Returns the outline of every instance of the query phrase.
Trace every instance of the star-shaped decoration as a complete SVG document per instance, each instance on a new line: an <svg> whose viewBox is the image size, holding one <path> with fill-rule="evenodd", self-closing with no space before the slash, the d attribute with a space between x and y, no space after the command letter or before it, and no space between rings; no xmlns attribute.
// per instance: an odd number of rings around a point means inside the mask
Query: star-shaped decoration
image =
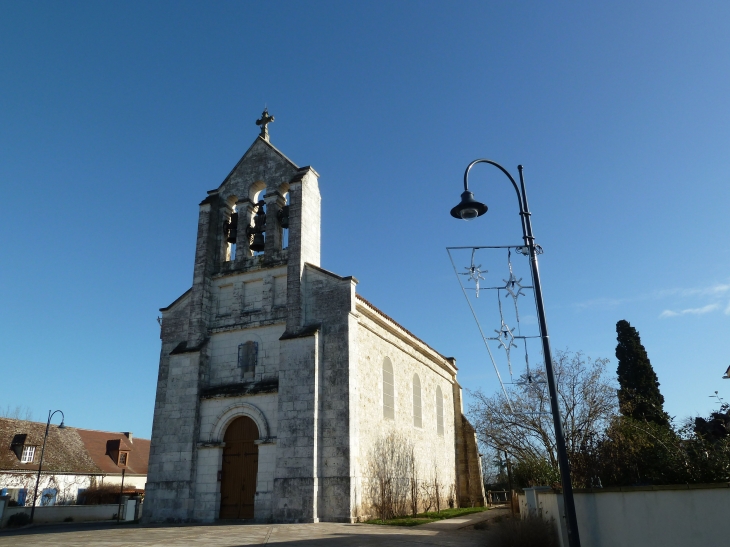
<svg viewBox="0 0 730 547"><path fill-rule="evenodd" d="M533 372L528 369L526 373L520 375L520 380L515 384L523 386L532 387L542 384L546 384L546 383L541 372Z"/></svg>
<svg viewBox="0 0 730 547"><path fill-rule="evenodd" d="M514 342L515 336L514 338L513 330L508 327L503 319L500 330L494 330L497 334L496 340L499 342L500 347L503 347L508 353L512 347L518 348Z"/></svg>
<svg viewBox="0 0 730 547"><path fill-rule="evenodd" d="M506 284L504 288L509 294L511 296L515 299L520 296L525 296L525 293L521 292L524 287L521 284L522 278L517 279L513 273L510 264L510 275L508 280L503 280Z"/></svg>
<svg viewBox="0 0 730 547"><path fill-rule="evenodd" d="M506 283L504 288L512 298L516 301L519 296L525 296L525 293L521 292L524 287L521 284L522 278L517 279L513 272L511 261L508 253L509 279L502 281Z"/></svg>
<svg viewBox="0 0 730 547"><path fill-rule="evenodd" d="M510 375L512 375L512 371L510 355L511 349L519 347L514 342L515 337L513 333L502 318L500 330L495 330L498 336L494 339L498 341L500 347L505 349L508 365Z"/></svg>
<svg viewBox="0 0 730 547"><path fill-rule="evenodd" d="M467 281L475 281L475 287L476 297L479 298L480 284L480 280L485 280L485 278L482 274L488 273L488 271L481 271L481 264L477 266L473 264L469 267L464 267L467 271L464 273L459 274L468 276Z"/></svg>

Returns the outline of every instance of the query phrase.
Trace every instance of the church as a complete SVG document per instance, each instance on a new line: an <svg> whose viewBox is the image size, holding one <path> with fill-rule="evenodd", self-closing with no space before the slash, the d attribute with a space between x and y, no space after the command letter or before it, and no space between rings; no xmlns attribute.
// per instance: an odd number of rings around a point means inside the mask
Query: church
<svg viewBox="0 0 730 547"><path fill-rule="evenodd" d="M484 505L481 465L474 430L464 416L455 360L439 353L357 293L357 278L337 275L320 266L320 232L321 202L317 173L311 166L299 167L270 143L268 125L275 119L265 110L259 120L260 134L223 182L200 202L192 287L161 311L161 349L143 518L147 522L212 522L221 519L251 519L258 522L358 522L375 515L369 471L380 456L372 450L382 439L395 438L411 447L422 479L437 475L441 483L440 505Z"/></svg>

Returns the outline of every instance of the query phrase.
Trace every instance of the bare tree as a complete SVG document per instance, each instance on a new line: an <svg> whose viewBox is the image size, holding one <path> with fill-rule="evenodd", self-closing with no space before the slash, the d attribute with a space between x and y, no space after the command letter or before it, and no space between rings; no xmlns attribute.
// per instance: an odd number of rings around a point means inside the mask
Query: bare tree
<svg viewBox="0 0 730 547"><path fill-rule="evenodd" d="M14 407L9 404L4 408L0 408L0 417L5 418L20 420L31 421L33 420L33 415L32 411L29 407L18 405L14 406Z"/></svg>
<svg viewBox="0 0 730 547"><path fill-rule="evenodd" d="M456 485L453 483L449 485L449 487L447 501L449 508L452 509L455 507L456 503Z"/></svg>
<svg viewBox="0 0 730 547"><path fill-rule="evenodd" d="M435 505L435 497L432 480L426 480L420 482L420 497L422 504L423 512L426 513L430 511Z"/></svg>
<svg viewBox="0 0 730 547"><path fill-rule="evenodd" d="M439 473L438 465L434 463L432 479L433 489L434 503L437 512L440 512L441 507L442 503L442 498L444 491L444 486L442 482Z"/></svg>
<svg viewBox="0 0 730 547"><path fill-rule="evenodd" d="M399 433L391 432L376 441L369 452L367 469L369 493L371 502L380 519L383 520L407 514L408 510L410 497L412 492L412 474L415 467L413 446L411 442Z"/></svg>
<svg viewBox="0 0 730 547"><path fill-rule="evenodd" d="M410 494L411 512L413 516L418 515L419 501L420 498L419 491L418 466L416 465L415 452L415 447L411 444L411 457L410 488Z"/></svg>
<svg viewBox="0 0 730 547"><path fill-rule="evenodd" d="M557 470L558 465L549 395L543 369L538 369L528 377L526 373L522 375L520 385L510 386L507 391L510 399L511 408L501 391L489 397L480 391L473 392L474 402L470 405L469 414L480 441L484 444L499 450L504 450L519 461L545 460ZM568 453L576 454L589 439L603 431L617 411L616 387L606 378L607 359L589 359L580 352L574 353L566 350L555 352L554 365L560 409Z"/></svg>

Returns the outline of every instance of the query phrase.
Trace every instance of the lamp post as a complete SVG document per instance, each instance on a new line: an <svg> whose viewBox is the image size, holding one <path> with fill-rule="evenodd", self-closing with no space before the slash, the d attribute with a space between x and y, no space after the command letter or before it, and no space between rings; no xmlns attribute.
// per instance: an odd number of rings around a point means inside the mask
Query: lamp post
<svg viewBox="0 0 730 547"><path fill-rule="evenodd" d="M580 542L567 453L558 403L558 399L548 332L546 321L537 260L538 248L534 240L523 174L523 166L518 166L520 182L519 186L509 172L496 162L486 159L477 159L467 166L464 176L464 191L461 195L461 202L449 211L453 217L465 220L471 220L486 213L488 208L485 204L476 201L473 194L468 187L468 175L473 166L479 163L486 163L496 167L508 177L517 194L524 244L523 252L529 256L534 293L538 315L540 334L545 363L551 410L553 419L564 500L569 547L580 547Z"/></svg>
<svg viewBox="0 0 730 547"><path fill-rule="evenodd" d="M33 505L31 509L30 522L33 523L35 509L37 501L38 488L41 475L44 454L46 442L48 435L52 417L55 413L60 412L62 416L61 424L57 427L60 429L65 429L64 421L65 417L61 410L57 410L52 412L49 409L49 415L45 432L39 463L39 467L35 487Z"/></svg>

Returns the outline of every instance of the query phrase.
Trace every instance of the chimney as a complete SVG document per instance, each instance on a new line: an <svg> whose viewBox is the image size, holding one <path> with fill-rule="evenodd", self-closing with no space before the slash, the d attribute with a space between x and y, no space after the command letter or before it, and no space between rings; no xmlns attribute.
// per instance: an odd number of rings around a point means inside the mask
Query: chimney
<svg viewBox="0 0 730 547"><path fill-rule="evenodd" d="M130 442L133 442L133 433L131 432L122 432L124 436L125 435L128 438Z"/></svg>

